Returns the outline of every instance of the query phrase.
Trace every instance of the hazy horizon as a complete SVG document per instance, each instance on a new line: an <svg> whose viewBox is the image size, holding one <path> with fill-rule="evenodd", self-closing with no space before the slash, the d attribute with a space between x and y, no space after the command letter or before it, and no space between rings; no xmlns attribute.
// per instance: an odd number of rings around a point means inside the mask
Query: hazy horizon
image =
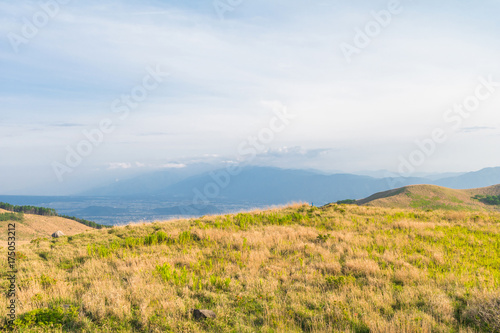
<svg viewBox="0 0 500 333"><path fill-rule="evenodd" d="M498 2L443 1L438 4L428 1L359 1L355 2L247 1L144 1L138 4L131 1L87 2L48 0L0 3L2 78L0 124L0 194L68 194L75 190L156 170L180 169L200 164L221 165L241 164L352 173L386 170L403 177L432 173L467 172L500 165L500 156L494 143L500 137L500 69L497 37L500 23L494 14L500 9Z"/></svg>
<svg viewBox="0 0 500 333"><path fill-rule="evenodd" d="M105 171L94 174L95 179L89 180L92 175L87 175L78 181L72 181L69 190L64 183L55 183L51 186L46 184L39 186L31 186L28 188L10 192L1 192L0 196L90 196L87 193L117 184L118 182L125 183L145 177L149 182L155 175L172 172L172 168L142 168L135 170L116 168L112 168ZM402 187L404 185L399 182L395 182L391 181L392 178L401 176L396 172L392 172L388 170L361 170L349 172L340 170L323 170L311 168L288 168L270 167L282 170L293 170L310 172L322 175L352 175L365 176L377 179L387 178L387 184L388 188ZM415 172L410 176L419 179L427 180L430 185L433 181L481 171L493 167L487 167L482 169L457 172ZM230 165L226 164L207 164L196 165L201 168L199 172L191 172L192 176L182 177L185 178L198 177L204 175L225 172ZM265 168L268 166L256 165L247 165L247 167L256 167Z"/></svg>

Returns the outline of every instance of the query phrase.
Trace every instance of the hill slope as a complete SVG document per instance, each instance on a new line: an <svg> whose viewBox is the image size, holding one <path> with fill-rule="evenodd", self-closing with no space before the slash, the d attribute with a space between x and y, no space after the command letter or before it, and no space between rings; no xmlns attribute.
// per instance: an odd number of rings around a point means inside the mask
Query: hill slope
<svg viewBox="0 0 500 333"><path fill-rule="evenodd" d="M500 300L500 213L486 212L478 216L477 212L433 212L333 204L319 208L303 205L272 210L97 230L79 235L19 246L18 275L18 329L23 332L40 332L53 325L55 332L390 332L498 332L500 328L500 311L497 305ZM189 309L207 309L215 312L215 319L196 320ZM0 293L0 303L7 304L6 293ZM7 306L0 308L0 317L6 318ZM9 283L5 278L2 287Z"/></svg>
<svg viewBox="0 0 500 333"><path fill-rule="evenodd" d="M69 236L92 230L94 229L73 220L54 216L44 216L28 214L24 214L24 221L15 221L16 227L16 243L21 244L36 238L50 237L52 233L61 230L65 235ZM7 225L13 221L0 221L0 226L1 230L7 230ZM7 233L5 232L0 234L0 241L7 241ZM11 213L7 211L0 209L0 214L5 213Z"/></svg>
<svg viewBox="0 0 500 333"><path fill-rule="evenodd" d="M500 195L500 185L474 189L462 190L451 189L434 185L413 185L378 193L364 199L356 201L360 205L384 207L405 208L436 209L459 210L469 210L473 209L486 210L498 210L500 207L492 206L484 204L472 198L474 195Z"/></svg>

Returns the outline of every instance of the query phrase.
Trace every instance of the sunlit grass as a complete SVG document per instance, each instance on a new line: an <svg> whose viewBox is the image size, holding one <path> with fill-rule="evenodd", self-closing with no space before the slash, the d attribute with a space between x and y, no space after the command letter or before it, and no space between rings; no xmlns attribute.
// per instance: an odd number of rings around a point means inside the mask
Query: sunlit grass
<svg viewBox="0 0 500 333"><path fill-rule="evenodd" d="M321 208L301 204L281 209L121 227L52 240L39 239L19 249L22 253L19 263L18 284L20 289L17 328L23 331L78 331L199 332L490 332L499 331L500 277L500 214L462 211L431 211L376 208L334 204ZM190 316L190 309L212 309L217 315L216 319L197 321ZM5 317L7 308L1 307L0 314ZM2 303L8 301L2 293Z"/></svg>

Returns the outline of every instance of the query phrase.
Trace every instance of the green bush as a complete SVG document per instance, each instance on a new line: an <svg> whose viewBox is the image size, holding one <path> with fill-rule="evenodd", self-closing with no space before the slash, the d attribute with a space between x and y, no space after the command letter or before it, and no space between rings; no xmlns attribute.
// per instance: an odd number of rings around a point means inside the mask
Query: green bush
<svg viewBox="0 0 500 333"><path fill-rule="evenodd" d="M338 289L343 286L345 285L352 284L356 282L356 278L352 276L326 276L325 278L327 285L328 285L336 289Z"/></svg>
<svg viewBox="0 0 500 333"><path fill-rule="evenodd" d="M51 277L44 274L42 274L40 278L40 282L42 286L42 287L47 288L51 287L51 286L56 284L57 280Z"/></svg>
<svg viewBox="0 0 500 333"><path fill-rule="evenodd" d="M473 197L473 199L478 200L483 203L490 205L500 205L500 195L496 196L486 195L477 195Z"/></svg>
<svg viewBox="0 0 500 333"><path fill-rule="evenodd" d="M17 328L30 328L34 327L51 328L72 328L76 327L76 320L78 317L78 310L75 306L68 309L64 309L61 307L36 309L20 316L14 323Z"/></svg>
<svg viewBox="0 0 500 333"><path fill-rule="evenodd" d="M342 200L335 202L338 204L356 204L357 200L351 199L345 199L347 200Z"/></svg>
<svg viewBox="0 0 500 333"><path fill-rule="evenodd" d="M49 260L49 255L51 254L47 251L42 251L38 253L39 257L45 260Z"/></svg>
<svg viewBox="0 0 500 333"><path fill-rule="evenodd" d="M24 220L24 214L21 212L17 213L4 213L0 214L0 221L18 221L20 222Z"/></svg>
<svg viewBox="0 0 500 333"><path fill-rule="evenodd" d="M319 234L316 239L317 241L318 242L323 243L327 241L331 236L330 234Z"/></svg>
<svg viewBox="0 0 500 333"><path fill-rule="evenodd" d="M156 266L155 272L166 282L171 282L176 285L180 286L184 286L188 284L191 278L188 274L186 267L182 267L182 269L178 270L171 267L168 263L164 263L166 264Z"/></svg>

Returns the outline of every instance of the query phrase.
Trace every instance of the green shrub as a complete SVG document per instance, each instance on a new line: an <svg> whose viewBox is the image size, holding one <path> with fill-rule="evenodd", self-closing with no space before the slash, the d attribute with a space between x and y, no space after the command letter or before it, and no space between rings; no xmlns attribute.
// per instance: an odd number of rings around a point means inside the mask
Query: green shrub
<svg viewBox="0 0 500 333"><path fill-rule="evenodd" d="M0 221L17 221L22 222L24 219L24 214L21 212L17 213L4 213L0 214Z"/></svg>
<svg viewBox="0 0 500 333"><path fill-rule="evenodd" d="M73 259L75 260L69 259L63 259L59 262L58 267L65 270L71 270L78 266L79 264L84 262L83 256L78 258Z"/></svg>
<svg viewBox="0 0 500 333"><path fill-rule="evenodd" d="M328 285L336 289L338 289L343 286L345 285L352 284L356 282L356 278L352 276L348 275L350 276L326 276L325 278L327 285Z"/></svg>
<svg viewBox="0 0 500 333"><path fill-rule="evenodd" d="M473 199L478 200L483 203L490 205L500 205L500 195L496 196L486 195L477 195L473 197Z"/></svg>
<svg viewBox="0 0 500 333"><path fill-rule="evenodd" d="M39 257L45 260L48 260L49 258L49 252L47 251L43 251L38 253Z"/></svg>
<svg viewBox="0 0 500 333"><path fill-rule="evenodd" d="M57 280L51 277L44 274L42 274L40 278L40 282L42 286L42 287L47 288L51 287L51 286L56 284Z"/></svg>
<svg viewBox="0 0 500 333"><path fill-rule="evenodd" d="M68 309L64 309L61 307L52 308L36 309L20 316L14 323L15 326L19 328L30 328L34 327L51 328L72 328L76 327L76 320L78 317L78 310L75 306Z"/></svg>
<svg viewBox="0 0 500 333"><path fill-rule="evenodd" d="M17 251L15 255L16 256L16 260L20 261L28 259L27 258L27 257L23 252Z"/></svg>
<svg viewBox="0 0 500 333"><path fill-rule="evenodd" d="M323 243L327 241L331 236L330 234L321 234L317 236L317 242Z"/></svg>
<svg viewBox="0 0 500 333"><path fill-rule="evenodd" d="M163 280L167 282L171 282L176 285L181 286L185 286L190 280L190 275L189 277L185 267L179 270L172 268L167 262L163 265L157 266L155 272L160 275Z"/></svg>
<svg viewBox="0 0 500 333"><path fill-rule="evenodd" d="M357 200L351 199L345 199L347 200L342 200L335 202L338 204L356 204Z"/></svg>

